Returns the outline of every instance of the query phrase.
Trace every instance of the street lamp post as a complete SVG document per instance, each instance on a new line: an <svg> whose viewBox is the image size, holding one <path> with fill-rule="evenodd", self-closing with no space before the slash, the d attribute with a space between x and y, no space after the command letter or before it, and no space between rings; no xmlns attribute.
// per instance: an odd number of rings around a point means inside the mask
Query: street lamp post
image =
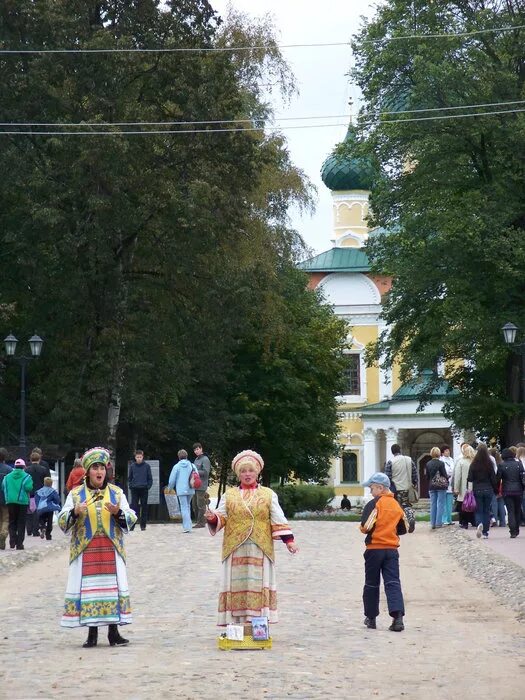
<svg viewBox="0 0 525 700"><path fill-rule="evenodd" d="M524 407L522 412L522 415L519 419L519 438L523 442L525 417L523 413L525 410L525 341L520 342L516 342L516 337L519 330L517 326L509 322L504 325L501 330L504 337L505 344L513 350L520 358L519 372L520 378L520 384L521 390L518 399ZM508 444L511 444L515 442L511 437Z"/></svg>
<svg viewBox="0 0 525 700"><path fill-rule="evenodd" d="M26 413L26 369L28 362L34 359L39 359L44 341L36 334L29 339L29 343L31 355L15 355L18 340L11 332L4 340L5 350L7 356L20 364L21 370L20 418L20 432L19 443L20 457L25 458L26 454L26 437L25 433Z"/></svg>

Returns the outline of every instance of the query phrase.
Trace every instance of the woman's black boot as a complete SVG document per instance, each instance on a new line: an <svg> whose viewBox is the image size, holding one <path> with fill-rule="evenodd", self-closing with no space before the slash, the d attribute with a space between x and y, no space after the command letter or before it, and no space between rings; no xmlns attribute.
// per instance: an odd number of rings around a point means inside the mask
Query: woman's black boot
<svg viewBox="0 0 525 700"><path fill-rule="evenodd" d="M110 624L108 632L108 639L110 646L124 646L128 644L130 640L123 638L119 633L117 624Z"/></svg>
<svg viewBox="0 0 525 700"><path fill-rule="evenodd" d="M86 641L83 645L84 649L85 648L95 647L97 645L98 635L98 627L90 626L88 628L88 637Z"/></svg>

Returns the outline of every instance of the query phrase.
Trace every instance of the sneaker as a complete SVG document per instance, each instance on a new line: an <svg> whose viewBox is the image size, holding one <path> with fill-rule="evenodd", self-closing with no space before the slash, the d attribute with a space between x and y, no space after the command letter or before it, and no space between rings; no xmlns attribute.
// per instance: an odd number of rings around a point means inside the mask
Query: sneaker
<svg viewBox="0 0 525 700"><path fill-rule="evenodd" d="M364 622L364 624L367 628L372 629L376 629L376 619L374 618L365 617Z"/></svg>
<svg viewBox="0 0 525 700"><path fill-rule="evenodd" d="M43 539L44 539L45 535L45 531L43 528L40 532L40 538Z"/></svg>
<svg viewBox="0 0 525 700"><path fill-rule="evenodd" d="M476 536L477 538L481 538L482 534L483 526L481 523L477 526L476 532Z"/></svg>
<svg viewBox="0 0 525 700"><path fill-rule="evenodd" d="M483 533L483 539L488 539L488 535L489 537L488 533Z"/></svg>

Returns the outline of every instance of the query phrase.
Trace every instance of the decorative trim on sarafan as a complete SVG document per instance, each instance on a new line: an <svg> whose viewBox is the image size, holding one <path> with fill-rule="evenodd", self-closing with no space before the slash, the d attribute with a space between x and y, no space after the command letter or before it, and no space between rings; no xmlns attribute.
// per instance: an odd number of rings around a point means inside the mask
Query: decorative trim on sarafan
<svg viewBox="0 0 525 700"><path fill-rule="evenodd" d="M294 535L290 528L288 524L284 525L278 524L271 524L272 534L272 539L276 540L281 538L281 536L285 536Z"/></svg>

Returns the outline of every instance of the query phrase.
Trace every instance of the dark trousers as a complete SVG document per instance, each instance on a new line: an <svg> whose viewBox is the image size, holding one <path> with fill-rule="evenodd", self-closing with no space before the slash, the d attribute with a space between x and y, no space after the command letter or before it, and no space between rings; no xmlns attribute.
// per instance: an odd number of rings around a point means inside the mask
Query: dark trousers
<svg viewBox="0 0 525 700"><path fill-rule="evenodd" d="M26 516L28 505L12 504L8 504L9 520L9 540L11 549L13 547L22 548L25 536Z"/></svg>
<svg viewBox="0 0 525 700"><path fill-rule="evenodd" d="M39 527L40 531L45 530L45 535L47 540L51 540L52 536L51 536L53 525L53 512L44 513L39 515Z"/></svg>
<svg viewBox="0 0 525 700"><path fill-rule="evenodd" d="M26 517L26 528L28 536L35 535L39 535L39 516L36 510L31 513L27 510Z"/></svg>
<svg viewBox="0 0 525 700"><path fill-rule="evenodd" d="M206 521L204 515L206 508L206 491L196 490L194 495L192 499L192 507L194 515L195 520L197 525L205 525Z"/></svg>
<svg viewBox="0 0 525 700"><path fill-rule="evenodd" d="M458 512L459 516L459 525L467 529L469 524L475 527L475 514L472 512L466 512L461 509L461 501L458 506L459 508Z"/></svg>
<svg viewBox="0 0 525 700"><path fill-rule="evenodd" d="M140 525L143 530L146 527L148 510L148 488L131 488L132 498L131 507L135 512L140 521ZM140 512L140 518L139 515L139 510Z"/></svg>
<svg viewBox="0 0 525 700"><path fill-rule="evenodd" d="M519 531L521 512L522 495L508 495L504 497L505 504L507 509L509 530L511 535L518 535Z"/></svg>
<svg viewBox="0 0 525 700"><path fill-rule="evenodd" d="M376 618L379 614L380 581L382 575L389 613L393 618L397 612L404 615L405 611L399 573L399 554L397 549L367 549L364 554L365 564L365 583L363 591L364 615L369 618Z"/></svg>

